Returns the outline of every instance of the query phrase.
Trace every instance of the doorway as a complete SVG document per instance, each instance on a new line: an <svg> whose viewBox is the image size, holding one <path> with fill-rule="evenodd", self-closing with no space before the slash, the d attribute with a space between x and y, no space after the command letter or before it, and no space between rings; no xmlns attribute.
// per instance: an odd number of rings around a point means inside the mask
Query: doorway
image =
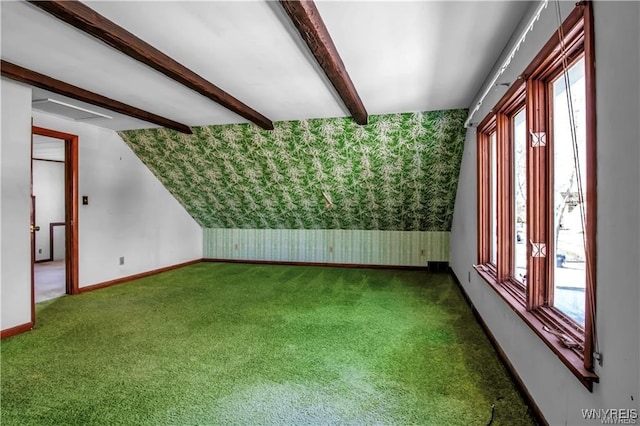
<svg viewBox="0 0 640 426"><path fill-rule="evenodd" d="M31 216L32 226L32 319L35 323L35 303L47 300L67 294L78 294L78 243L77 239L78 219L78 136L33 126L32 131L31 188L32 210Z"/></svg>

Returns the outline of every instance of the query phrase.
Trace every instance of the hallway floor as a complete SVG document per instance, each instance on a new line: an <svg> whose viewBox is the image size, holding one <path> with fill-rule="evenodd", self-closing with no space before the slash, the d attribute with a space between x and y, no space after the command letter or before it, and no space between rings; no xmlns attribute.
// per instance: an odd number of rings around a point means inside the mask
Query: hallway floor
<svg viewBox="0 0 640 426"><path fill-rule="evenodd" d="M66 293L65 284L65 260L58 260L49 262L36 263L34 270L35 302L37 303L62 296Z"/></svg>

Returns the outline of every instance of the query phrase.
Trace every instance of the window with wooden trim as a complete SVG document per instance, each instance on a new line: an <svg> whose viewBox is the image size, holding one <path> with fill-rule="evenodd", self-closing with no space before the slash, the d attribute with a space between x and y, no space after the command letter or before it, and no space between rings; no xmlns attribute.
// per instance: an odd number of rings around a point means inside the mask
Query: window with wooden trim
<svg viewBox="0 0 640 426"><path fill-rule="evenodd" d="M491 212L491 221L490 225L491 229L491 248L490 252L491 254L490 261L494 266L497 262L497 151L496 134L495 130L489 134L490 152L490 175L491 183L490 194L491 202L490 206Z"/></svg>
<svg viewBox="0 0 640 426"><path fill-rule="evenodd" d="M580 380L589 390L599 378L593 372L595 336L595 223L596 204L595 179L595 88L591 4L578 5L510 89L478 127L478 272L504 299Z"/></svg>

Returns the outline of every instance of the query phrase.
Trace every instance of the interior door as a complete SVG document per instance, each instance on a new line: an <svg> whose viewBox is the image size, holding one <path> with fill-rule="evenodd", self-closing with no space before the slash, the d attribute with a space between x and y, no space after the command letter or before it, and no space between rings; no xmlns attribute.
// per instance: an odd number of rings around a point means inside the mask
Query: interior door
<svg viewBox="0 0 640 426"><path fill-rule="evenodd" d="M33 193L33 133L31 136L31 161L30 188L31 209L30 210L30 225L31 247L31 321L33 327L35 324L35 255L36 245L35 232L39 231L39 227L36 224L36 199Z"/></svg>
<svg viewBox="0 0 640 426"><path fill-rule="evenodd" d="M32 131L32 151L33 149L33 134L55 139L64 140L65 158L64 186L65 198L65 270L66 294L79 294L78 253L78 145L78 136L40 127L33 126ZM35 262L35 238L31 238L33 247L32 254ZM32 175L32 195L33 193L33 173ZM38 228L34 227L34 232Z"/></svg>

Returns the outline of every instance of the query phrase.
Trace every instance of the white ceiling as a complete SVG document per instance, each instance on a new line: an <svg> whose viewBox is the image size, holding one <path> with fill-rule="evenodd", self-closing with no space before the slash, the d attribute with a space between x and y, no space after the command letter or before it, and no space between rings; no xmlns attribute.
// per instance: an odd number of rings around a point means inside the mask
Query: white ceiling
<svg viewBox="0 0 640 426"><path fill-rule="evenodd" d="M435 110L468 107L531 2L518 1L315 1L318 9L369 114ZM259 1L90 1L87 5L189 68L274 121L345 116L349 114L277 2ZM247 122L243 118L23 1L11 2L1 1L1 55L4 60L165 117L191 126ZM37 89L32 99L54 98L111 115L114 119L90 119L90 123L118 130L156 126Z"/></svg>

